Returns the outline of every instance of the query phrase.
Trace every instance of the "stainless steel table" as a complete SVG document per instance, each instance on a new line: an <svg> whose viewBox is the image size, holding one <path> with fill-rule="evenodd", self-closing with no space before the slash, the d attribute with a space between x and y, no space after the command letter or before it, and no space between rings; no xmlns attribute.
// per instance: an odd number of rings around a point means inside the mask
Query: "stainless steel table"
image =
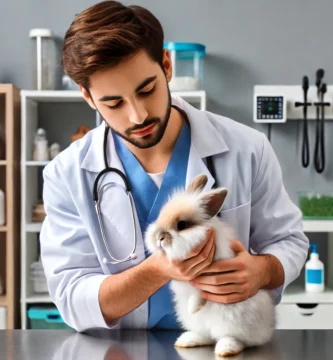
<svg viewBox="0 0 333 360"><path fill-rule="evenodd" d="M182 359L197 360L216 359L214 353L214 347L207 347L177 350L174 346L174 342L180 332L168 331L116 330L102 331L94 331L87 334L82 334L67 330L0 330L0 359L13 360L56 360L70 359L95 360L147 360L175 360ZM318 360L333 359L333 331L317 330L319 331L277 330L272 341L268 344L262 347L247 349L243 353L231 358L233 360L245 359L258 360L283 360L287 359L294 360Z"/></svg>

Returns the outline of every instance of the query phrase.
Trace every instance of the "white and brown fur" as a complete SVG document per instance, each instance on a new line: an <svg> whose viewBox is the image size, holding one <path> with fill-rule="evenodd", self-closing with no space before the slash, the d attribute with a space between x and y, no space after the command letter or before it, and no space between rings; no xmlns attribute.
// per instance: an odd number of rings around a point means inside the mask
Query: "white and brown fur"
<svg viewBox="0 0 333 360"><path fill-rule="evenodd" d="M239 303L224 304L205 300L200 297L200 290L196 288L186 281L172 280L170 285L174 296L174 301L177 319L186 331L177 339L175 345L179 347L192 347L216 344L215 353L220 356L234 355L240 352L246 347L262 345L270 340L273 334L275 326L275 306L271 295L269 291L261 289L252 297ZM163 207L156 221L148 227L145 238L146 245L150 252L164 251L169 259L182 260L198 245L206 239L209 228L215 228L215 242L216 246L214 260L234 258L234 254L230 247L230 241L235 239L234 233L231 227L220 220L216 216L220 211L227 194L227 189L219 188L204 192L203 190L207 182L207 178L204 174L195 178L186 191L178 191L173 194Z"/></svg>

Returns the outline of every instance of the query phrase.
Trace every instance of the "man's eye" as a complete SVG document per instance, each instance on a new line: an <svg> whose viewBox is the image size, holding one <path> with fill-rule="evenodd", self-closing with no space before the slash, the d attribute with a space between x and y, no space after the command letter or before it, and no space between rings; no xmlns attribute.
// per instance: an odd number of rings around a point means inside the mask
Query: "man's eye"
<svg viewBox="0 0 333 360"><path fill-rule="evenodd" d="M151 90L145 91L141 91L139 94L143 96L146 96L154 92L155 88L154 86Z"/></svg>
<svg viewBox="0 0 333 360"><path fill-rule="evenodd" d="M113 110L114 109L118 108L121 104L122 102L123 101L119 101L116 105L112 106L109 106L108 104L108 108Z"/></svg>

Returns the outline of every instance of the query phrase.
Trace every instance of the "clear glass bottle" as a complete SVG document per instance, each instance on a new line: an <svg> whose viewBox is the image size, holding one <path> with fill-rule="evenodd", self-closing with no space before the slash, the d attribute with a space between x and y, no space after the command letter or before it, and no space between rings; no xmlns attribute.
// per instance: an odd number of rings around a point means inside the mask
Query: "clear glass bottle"
<svg viewBox="0 0 333 360"><path fill-rule="evenodd" d="M38 28L30 30L29 37L34 41L34 45L32 49L33 53L32 60L33 58L33 90L55 90L57 86L57 69L58 67L57 50L56 42L50 29L43 29Z"/></svg>

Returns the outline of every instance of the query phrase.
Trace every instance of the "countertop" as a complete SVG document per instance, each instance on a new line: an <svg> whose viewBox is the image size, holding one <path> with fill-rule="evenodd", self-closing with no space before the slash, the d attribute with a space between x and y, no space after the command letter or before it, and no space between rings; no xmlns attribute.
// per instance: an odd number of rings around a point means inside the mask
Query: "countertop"
<svg viewBox="0 0 333 360"><path fill-rule="evenodd" d="M116 330L100 331L95 331L88 334L77 333L71 330L0 330L0 359L23 360L46 360L80 359L95 360L147 360L176 360L180 359L197 360L216 359L213 346L179 350L173 345L180 333L175 331ZM262 347L247 349L242 353L228 359L237 360L241 359L262 360L283 360L287 359L296 360L318 360L333 359L333 330L276 330L271 342Z"/></svg>

